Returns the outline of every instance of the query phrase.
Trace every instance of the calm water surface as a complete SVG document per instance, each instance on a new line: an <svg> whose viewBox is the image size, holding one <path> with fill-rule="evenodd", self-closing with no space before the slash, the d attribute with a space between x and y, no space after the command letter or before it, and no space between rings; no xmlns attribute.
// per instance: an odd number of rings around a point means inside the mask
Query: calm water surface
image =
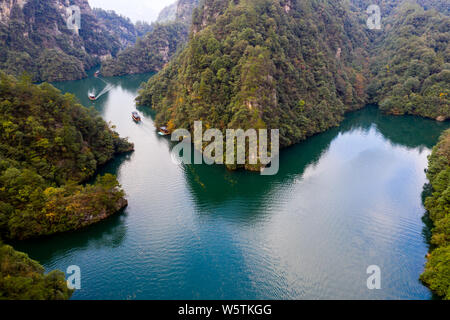
<svg viewBox="0 0 450 320"><path fill-rule="evenodd" d="M74 294L73 299L428 299L432 294L417 280L424 266L427 249L422 219L424 212L421 195L426 179L424 172L430 150L448 124L412 117L392 117L382 115L373 107L349 114L341 126L281 152L280 173L272 178L246 172L228 172L221 166L190 166L173 164L170 155L171 143L156 134L151 113L147 108L137 108L144 115L142 124L133 123L130 116L135 107L134 101L139 85L151 74L106 79L114 88L93 104L86 98L89 90L101 91L106 84L95 78L56 84L62 91L74 93L85 106L95 106L105 120L113 123L120 134L135 143L136 152L118 158L101 170L116 174L127 193L129 206L122 214L82 231L19 244L18 248L43 264L47 270L56 269L64 270L71 265L80 265L82 273L82 289ZM382 290L368 291L366 268L371 265L379 265L382 271Z"/></svg>

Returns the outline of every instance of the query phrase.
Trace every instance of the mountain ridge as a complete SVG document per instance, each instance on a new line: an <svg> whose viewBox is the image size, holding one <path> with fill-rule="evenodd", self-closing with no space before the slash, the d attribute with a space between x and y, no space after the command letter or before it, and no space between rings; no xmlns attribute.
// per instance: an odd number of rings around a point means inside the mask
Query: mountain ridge
<svg viewBox="0 0 450 320"><path fill-rule="evenodd" d="M153 24L153 29L143 37L137 40L135 45L127 48L121 52L114 58L108 59L102 63L102 74L106 76L116 76L130 74L152 72L158 71L162 69L182 46L186 43L188 39L193 9L198 5L198 0L179 0L173 5L176 5L172 16L162 22Z"/></svg>

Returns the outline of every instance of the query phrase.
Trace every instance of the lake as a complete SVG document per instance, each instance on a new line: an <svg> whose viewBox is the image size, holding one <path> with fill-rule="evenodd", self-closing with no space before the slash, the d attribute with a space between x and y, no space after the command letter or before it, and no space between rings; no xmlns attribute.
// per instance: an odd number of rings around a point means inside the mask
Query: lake
<svg viewBox="0 0 450 320"><path fill-rule="evenodd" d="M64 92L72 92L86 106L94 106L105 120L114 124L121 136L128 137L135 145L135 153L119 156L100 171L116 174L127 194L129 205L124 212L85 230L16 244L15 248L25 252L43 264L46 270L59 269L65 271L69 265L80 265L82 289L74 294L73 299L431 299L433 294L419 282L428 249L422 195L426 179L427 156L448 124L410 116L396 117L383 115L373 106L348 114L342 125L281 152L279 173L274 176L263 176L249 172L230 172L221 166L175 164L171 159L172 144L168 138L159 136L153 124L153 113L146 107L137 107L144 120L139 125L132 121L131 112L137 109L134 102L140 83L147 80L152 74L145 74L105 79L113 88L93 103L88 100L88 91L101 92L106 85L102 80L92 77L83 80L54 84ZM381 290L367 289L367 268L373 264L381 268Z"/></svg>

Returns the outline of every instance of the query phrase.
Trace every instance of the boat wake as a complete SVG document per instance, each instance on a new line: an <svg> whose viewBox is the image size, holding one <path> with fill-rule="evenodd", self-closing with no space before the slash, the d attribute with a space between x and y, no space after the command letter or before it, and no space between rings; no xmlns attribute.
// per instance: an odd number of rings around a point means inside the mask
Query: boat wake
<svg viewBox="0 0 450 320"><path fill-rule="evenodd" d="M89 91L88 94L94 101L94 99L96 100L110 91L114 88L114 86L106 81L99 77L96 78L102 81L106 84L105 88L98 94L95 93L95 90Z"/></svg>
<svg viewBox="0 0 450 320"><path fill-rule="evenodd" d="M109 84L107 84L105 88L96 96L96 99L98 99L102 96L107 93L111 90L113 89L113 85Z"/></svg>

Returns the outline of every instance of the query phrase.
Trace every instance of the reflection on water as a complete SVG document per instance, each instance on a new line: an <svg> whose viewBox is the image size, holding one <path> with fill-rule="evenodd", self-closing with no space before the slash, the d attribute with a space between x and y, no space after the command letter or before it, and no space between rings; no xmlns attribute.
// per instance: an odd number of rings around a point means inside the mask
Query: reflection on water
<svg viewBox="0 0 450 320"><path fill-rule="evenodd" d="M379 134L393 147L402 147L408 149L416 149L419 154L426 152L434 146L441 133L449 125L414 117L395 117L383 115L374 107L369 106L365 110L348 114L345 122L338 128L334 128L322 134L312 137L307 141L282 151L280 160L282 165L278 174L274 176L261 176L244 172L228 172L217 166L182 165L186 180L200 207L206 204L212 206L218 206L227 200L240 198L253 200L258 197L261 202L267 201L267 195L276 188L284 188L288 187L303 175L308 167L313 168L317 166L320 160L324 158L329 151L330 145L335 139L350 135L364 136L362 148L369 149L367 137ZM372 153L368 150L364 164L369 165L371 160L373 166L383 166L383 154L379 149ZM264 207L263 203L259 203L254 207L258 210ZM346 154L352 149L352 145L348 145L348 150L344 150ZM374 141L375 145L380 142ZM227 188L227 192L222 191Z"/></svg>
<svg viewBox="0 0 450 320"><path fill-rule="evenodd" d="M13 243L13 246L26 248L30 247L34 248L45 247L45 250L40 251L39 259L42 261L50 261L59 257L67 253L68 248L72 251L80 251L90 247L98 249L103 247L108 248L119 248L127 235L127 229L124 223L126 216L125 212L120 212L109 219L87 228L81 231L65 234L59 234L41 239L36 243L37 240L28 240L23 242Z"/></svg>
<svg viewBox="0 0 450 320"><path fill-rule="evenodd" d="M135 110L134 100L139 84L152 76L148 74L105 79L115 87L92 105L85 94L102 81L94 78L57 84L60 89L75 94L83 104L94 106L104 118L117 126L117 131L135 143L136 152L118 158L101 169L101 173L108 172L116 174L127 193L129 204L124 213L82 231L16 245L48 268L65 270L70 265L80 265L82 272L82 289L74 294L74 299L387 299L428 299L432 294L417 281L424 264L427 247L422 219L424 212L421 196L426 179L424 171L431 148L448 124L412 117L392 117L381 115L374 106L349 114L342 125L281 152L279 173L275 176L263 176L247 172L229 172L221 166L175 165L171 160L170 150L174 146L168 139L157 135L153 123L154 113L144 107L136 107L143 116L142 124L131 121L131 112ZM382 271L382 291L369 291L366 286L366 268L371 265L379 265Z"/></svg>

